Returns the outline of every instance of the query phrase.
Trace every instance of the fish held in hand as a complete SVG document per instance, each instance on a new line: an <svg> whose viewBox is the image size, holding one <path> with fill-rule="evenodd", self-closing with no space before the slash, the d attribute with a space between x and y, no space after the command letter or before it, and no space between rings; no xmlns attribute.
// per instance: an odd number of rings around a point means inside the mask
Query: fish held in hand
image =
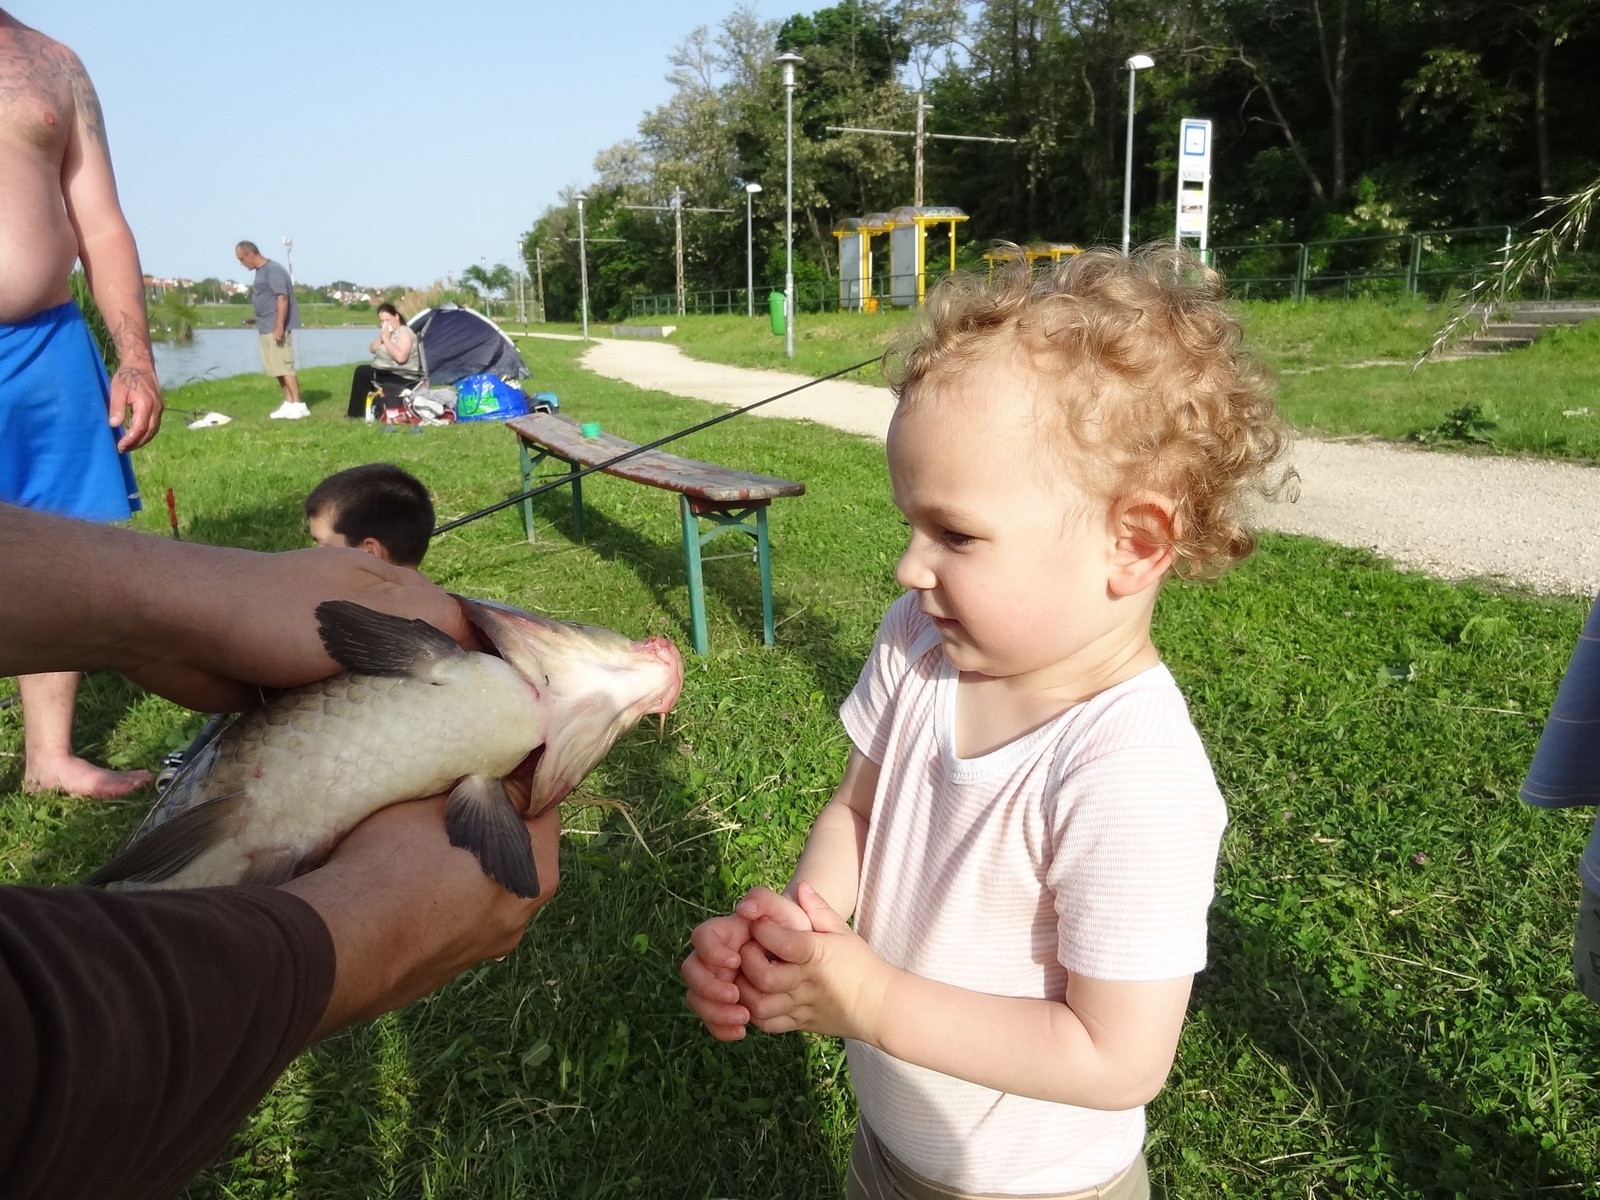
<svg viewBox="0 0 1600 1200"><path fill-rule="evenodd" d="M499 604L457 597L470 621L497 654L469 652L426 622L395 617L346 601L327 601L316 608L323 645L344 670L328 679L284 692L261 709L241 717L201 750L158 801L127 846L85 882L159 888L278 883L316 867L346 833L368 815L393 803L448 791L446 822L450 843L474 853L487 874L519 897L537 897L539 885L524 817L503 783L509 775L529 782L529 817L566 797L598 763L618 737L647 715L670 711L683 685L683 664L675 645L661 636L632 641L609 629L569 624Z"/></svg>

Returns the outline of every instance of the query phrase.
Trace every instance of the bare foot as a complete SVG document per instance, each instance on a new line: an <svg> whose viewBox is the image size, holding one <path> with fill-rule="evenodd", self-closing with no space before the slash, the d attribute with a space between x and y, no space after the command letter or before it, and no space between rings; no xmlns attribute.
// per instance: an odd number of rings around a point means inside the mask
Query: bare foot
<svg viewBox="0 0 1600 1200"><path fill-rule="evenodd" d="M71 757L60 761L46 764L36 769L30 764L26 770L23 785L24 792L31 793L50 790L58 790L74 796L101 799L121 797L149 784L152 779L150 772L144 770L118 771L100 767L78 757Z"/></svg>

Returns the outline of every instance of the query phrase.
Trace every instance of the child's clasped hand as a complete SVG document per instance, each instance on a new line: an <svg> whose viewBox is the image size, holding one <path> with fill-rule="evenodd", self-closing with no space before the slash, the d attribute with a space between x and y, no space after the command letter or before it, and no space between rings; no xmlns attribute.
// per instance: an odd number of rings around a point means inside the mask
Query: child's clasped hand
<svg viewBox="0 0 1600 1200"><path fill-rule="evenodd" d="M691 938L693 949L680 971L688 987L687 1003L716 1039L730 1041L742 1039L748 1023L769 1034L803 1030L872 1042L894 972L808 882L799 883L794 901L765 888L752 889L729 916L714 918L698 925Z"/></svg>

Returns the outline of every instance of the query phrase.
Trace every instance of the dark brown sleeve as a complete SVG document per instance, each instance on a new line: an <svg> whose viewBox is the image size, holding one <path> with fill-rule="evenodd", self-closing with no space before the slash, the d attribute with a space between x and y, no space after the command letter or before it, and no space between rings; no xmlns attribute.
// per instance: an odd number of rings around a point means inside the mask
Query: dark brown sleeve
<svg viewBox="0 0 1600 1200"><path fill-rule="evenodd" d="M82 888L44 889L0 887L0 1198L130 1200L171 1196L217 1153L287 1064L306 1047L332 993L335 959L331 937L316 911L297 897L270 888L244 887L165 892L111 893Z"/></svg>

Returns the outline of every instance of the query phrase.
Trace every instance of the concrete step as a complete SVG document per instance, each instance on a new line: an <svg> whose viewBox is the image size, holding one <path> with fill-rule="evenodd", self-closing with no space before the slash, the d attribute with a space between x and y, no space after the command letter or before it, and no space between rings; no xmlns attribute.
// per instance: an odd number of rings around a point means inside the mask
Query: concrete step
<svg viewBox="0 0 1600 1200"><path fill-rule="evenodd" d="M1536 307L1514 307L1512 312L1516 322L1543 326L1556 325L1575 325L1600 315L1600 306L1577 306L1558 308Z"/></svg>
<svg viewBox="0 0 1600 1200"><path fill-rule="evenodd" d="M1483 328L1483 334L1488 336L1514 339L1519 338L1531 341L1537 338L1545 331L1546 325L1518 320L1514 322L1490 322Z"/></svg>
<svg viewBox="0 0 1600 1200"><path fill-rule="evenodd" d="M1572 326L1600 316L1600 301L1576 300L1513 302L1494 311L1510 313L1510 319L1490 322L1479 332L1464 339L1457 347L1458 354L1475 357L1497 354L1529 346L1552 326ZM1475 315L1486 316L1484 305L1473 309Z"/></svg>
<svg viewBox="0 0 1600 1200"><path fill-rule="evenodd" d="M1569 310L1583 310L1600 311L1600 300L1592 299L1570 299L1566 300L1527 300L1511 302L1508 307L1514 311L1520 311L1526 309L1537 309L1554 311Z"/></svg>

